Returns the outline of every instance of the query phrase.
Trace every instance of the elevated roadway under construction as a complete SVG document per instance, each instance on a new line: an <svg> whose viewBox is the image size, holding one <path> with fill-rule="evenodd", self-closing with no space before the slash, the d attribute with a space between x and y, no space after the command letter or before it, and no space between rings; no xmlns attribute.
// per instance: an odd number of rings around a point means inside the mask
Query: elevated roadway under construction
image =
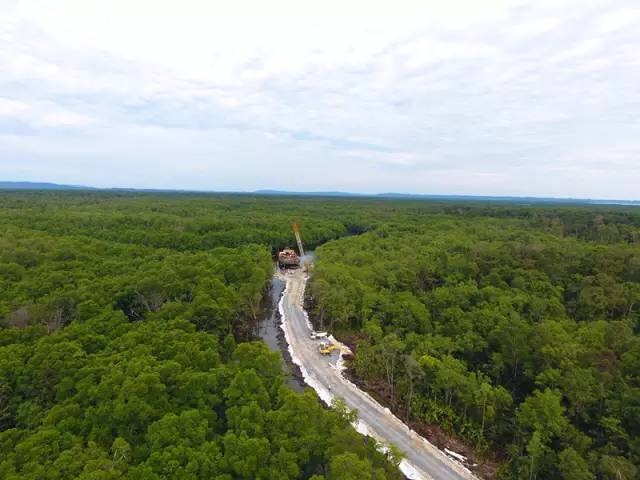
<svg viewBox="0 0 640 480"><path fill-rule="evenodd" d="M339 367L339 349L329 355L321 355L319 351L319 340L311 338L311 331L303 305L303 299L307 276L300 268L278 273L286 282L286 288L279 305L284 333L292 359L300 368L307 384L314 388L321 398L329 405L334 397L341 397L350 409L357 411L358 421L356 426L360 432L370 436L382 444L392 444L405 454L400 468L406 476L412 479L457 480L478 479L463 464L450 457L409 428L389 411L343 376Z"/></svg>

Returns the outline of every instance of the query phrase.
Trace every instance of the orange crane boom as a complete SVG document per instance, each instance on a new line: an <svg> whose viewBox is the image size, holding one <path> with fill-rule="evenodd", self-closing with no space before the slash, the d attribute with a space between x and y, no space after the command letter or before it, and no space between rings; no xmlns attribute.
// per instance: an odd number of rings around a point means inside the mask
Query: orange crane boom
<svg viewBox="0 0 640 480"><path fill-rule="evenodd" d="M300 234L298 222L294 222L292 226L293 231L297 242L300 257L304 256L305 255L303 246Z"/></svg>

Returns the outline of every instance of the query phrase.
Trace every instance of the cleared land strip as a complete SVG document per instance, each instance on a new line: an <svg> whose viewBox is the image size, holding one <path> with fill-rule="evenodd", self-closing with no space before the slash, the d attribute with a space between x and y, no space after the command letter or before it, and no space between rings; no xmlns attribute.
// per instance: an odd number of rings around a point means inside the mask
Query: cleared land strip
<svg viewBox="0 0 640 480"><path fill-rule="evenodd" d="M318 353L318 342L310 339L310 328L303 306L303 299L306 277L300 270L282 275L286 282L286 288L279 305L282 321L282 325L292 359L300 368L307 384L313 388L326 403L330 404L334 397L341 397L349 408L358 411L358 430L383 444L393 444L406 455L401 464L401 469L406 476L412 479L443 480L478 479L464 465L450 458L429 442L410 429L400 420L366 393L344 378L336 362L338 354L325 357Z"/></svg>

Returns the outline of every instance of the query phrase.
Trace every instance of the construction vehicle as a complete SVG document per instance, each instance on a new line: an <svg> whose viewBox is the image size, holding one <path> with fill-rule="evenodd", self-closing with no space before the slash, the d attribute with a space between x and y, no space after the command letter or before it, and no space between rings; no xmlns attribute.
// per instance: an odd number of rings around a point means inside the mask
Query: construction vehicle
<svg viewBox="0 0 640 480"><path fill-rule="evenodd" d="M298 255L292 248L286 248L278 253L278 264L280 268L295 268L300 267L301 259L305 254L300 234L300 228L297 222L292 223L292 229L294 233L298 248ZM309 262L304 262L304 271L308 272Z"/></svg>
<svg viewBox="0 0 640 480"><path fill-rule="evenodd" d="M294 250L287 248L278 253L278 263L280 268L294 268L299 267L300 263L300 257L296 254Z"/></svg>
<svg viewBox="0 0 640 480"><path fill-rule="evenodd" d="M329 355L334 351L332 350L340 349L340 347L332 343L327 341L324 341L320 343L319 348L319 352L323 355Z"/></svg>

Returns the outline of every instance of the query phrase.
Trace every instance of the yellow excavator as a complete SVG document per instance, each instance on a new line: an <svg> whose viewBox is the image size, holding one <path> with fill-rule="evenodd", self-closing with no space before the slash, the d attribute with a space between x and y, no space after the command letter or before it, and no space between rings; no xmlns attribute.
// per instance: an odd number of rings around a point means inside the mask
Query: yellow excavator
<svg viewBox="0 0 640 480"><path fill-rule="evenodd" d="M321 342L319 346L319 352L323 355L330 355L333 350L340 349L340 347L330 342Z"/></svg>

